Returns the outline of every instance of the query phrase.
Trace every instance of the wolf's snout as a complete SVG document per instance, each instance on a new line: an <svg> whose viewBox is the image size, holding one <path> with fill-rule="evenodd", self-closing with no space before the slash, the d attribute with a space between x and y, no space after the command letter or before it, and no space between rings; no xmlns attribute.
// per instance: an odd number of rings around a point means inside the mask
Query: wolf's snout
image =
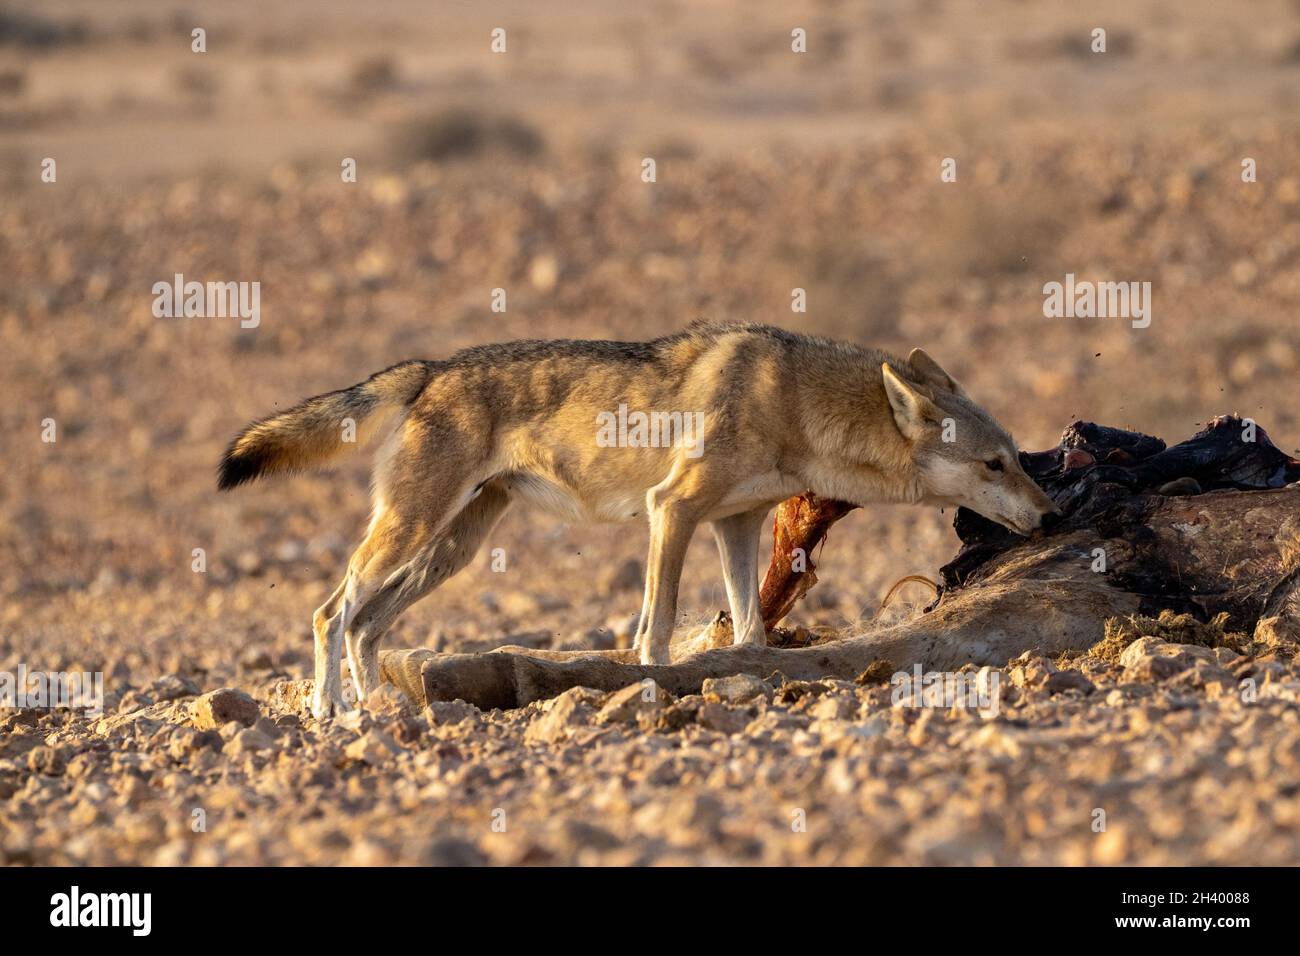
<svg viewBox="0 0 1300 956"><path fill-rule="evenodd" d="M1043 528L1043 520L1044 516L1040 514L1030 515L1027 520L1022 521L1019 533L1027 535L1039 531Z"/></svg>
<svg viewBox="0 0 1300 956"><path fill-rule="evenodd" d="M1063 512L1051 498L1044 493L1040 493L1039 500L1034 506L1027 510L1027 518L1026 527L1021 530L1022 535L1037 532L1046 532L1059 523L1063 516Z"/></svg>

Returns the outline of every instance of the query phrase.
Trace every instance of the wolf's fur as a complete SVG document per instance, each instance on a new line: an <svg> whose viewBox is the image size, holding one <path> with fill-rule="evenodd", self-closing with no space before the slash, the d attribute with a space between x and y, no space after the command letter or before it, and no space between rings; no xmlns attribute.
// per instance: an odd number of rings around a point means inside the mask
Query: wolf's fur
<svg viewBox="0 0 1300 956"><path fill-rule="evenodd" d="M316 614L316 715L325 716L342 704L338 665L344 646L361 697L378 686L378 642L400 612L466 565L510 502L521 500L567 519L591 523L647 517L651 543L637 645L645 663L666 663L683 557L697 524L711 522L721 558L737 643L764 643L766 636L758 605L757 548L762 523L773 504L805 490L859 504L894 502L964 505L1025 534L1056 509L1020 468L1012 438L927 355L917 349L904 361L875 350L762 326L697 323L680 333L646 342L532 341L470 348L442 361L401 363L351 388L322 395L248 427L230 446L220 466L220 488L325 462L349 446L339 440L344 418L360 423L382 409L402 412L375 463L373 518L341 584ZM704 448L697 457L681 447L601 447L596 440L598 416L622 405L633 409L702 412Z"/></svg>

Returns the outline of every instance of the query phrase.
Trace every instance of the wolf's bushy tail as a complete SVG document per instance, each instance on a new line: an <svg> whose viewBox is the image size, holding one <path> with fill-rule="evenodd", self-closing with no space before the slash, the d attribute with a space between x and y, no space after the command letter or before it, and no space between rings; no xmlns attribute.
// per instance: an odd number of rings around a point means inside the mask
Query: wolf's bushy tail
<svg viewBox="0 0 1300 956"><path fill-rule="evenodd" d="M253 422L232 441L221 460L218 471L218 489L226 490L266 475L293 472L324 463L361 443L360 425L378 411L398 409L413 402L433 375L434 363L415 360L397 364L352 387L312 397L284 412ZM356 441L346 441L344 436L350 419L357 432Z"/></svg>

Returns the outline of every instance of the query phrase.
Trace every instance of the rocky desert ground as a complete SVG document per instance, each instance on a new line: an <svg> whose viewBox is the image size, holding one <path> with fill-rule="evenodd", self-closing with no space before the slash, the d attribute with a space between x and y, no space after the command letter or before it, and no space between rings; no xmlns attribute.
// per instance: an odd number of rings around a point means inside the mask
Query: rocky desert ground
<svg viewBox="0 0 1300 956"><path fill-rule="evenodd" d="M312 667L311 613L333 589L368 517L369 454L330 470L217 495L214 468L225 444L245 422L405 359L516 337L646 338L702 318L762 321L902 352L923 345L1029 449L1046 448L1078 417L1181 440L1220 412L1254 416L1292 456L1300 439L1294 383L1300 363L1300 6L1261 1L1247 18L1211 1L1090 4L1086 11L1038 2L545 4L113 4L0 4L0 430L0 672L102 672L104 714L0 709L0 861L9 864L1191 864L1286 864L1300 861L1300 671L1287 653L1245 654L1231 637L1139 621L1070 661L1029 653L997 669L1004 691L997 717L962 708L897 707L879 673L852 682L741 675L676 700L637 685L610 695L578 689L516 711L483 711L455 701L420 709L385 691L351 717L318 723L303 706ZM508 514L475 564L402 616L386 646L473 652L508 643L569 650L625 644L641 600L643 527L572 527L520 511ZM789 623L856 634L873 627L883 593L904 574L932 576L957 548L951 512L877 507L836 524L818 562L819 582ZM1065 277L1153 283L1152 322L1044 318L1042 286ZM175 276L261 284L260 319L154 317L152 287ZM682 584L682 628L704 625L726 602L712 542L697 535ZM925 589L887 613L920 613ZM790 51L793 28L807 29L808 53ZM1107 52L1090 52L1095 27L1107 28ZM496 27L507 29L506 53L489 49ZM194 28L206 29L206 53L191 52Z"/></svg>

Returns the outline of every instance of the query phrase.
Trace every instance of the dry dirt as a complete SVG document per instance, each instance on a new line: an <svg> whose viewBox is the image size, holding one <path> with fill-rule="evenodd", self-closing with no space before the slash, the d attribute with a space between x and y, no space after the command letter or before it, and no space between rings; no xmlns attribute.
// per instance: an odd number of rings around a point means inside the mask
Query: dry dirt
<svg viewBox="0 0 1300 956"><path fill-rule="evenodd" d="M1300 860L1300 745L1293 666L1220 656L1175 670L1084 663L1089 688L1032 660L1009 668L1002 716L892 707L884 687L770 685L743 705L692 698L599 718L607 702L575 692L542 710L484 714L455 704L406 715L389 699L359 718L321 727L298 707L311 666L310 614L336 583L368 516L368 454L327 472L216 495L213 476L220 450L245 421L401 360L519 336L646 338L703 317L765 321L903 352L922 344L1030 448L1046 447L1077 416L1179 440L1222 411L1254 416L1293 455L1300 430L1293 385L1300 363L1300 12L1293 3L1260 3L1247 18L1216 2L1099 3L1078 14L1035 3L809 4L656 4L628 11L568 0L429 14L425 3L349 4L225 4L209 17L176 4L0 5L0 428L7 454L0 480L0 671L103 671L107 696L104 719L0 711L0 861L16 863L443 862L1295 863ZM577 528L514 511L471 567L401 618L387 645L470 651L510 643L572 648L624 641L639 599L642 528ZM856 512L832 529L815 588L790 623L863 629L897 577L933 573L957 548L948 513L881 508ZM1065 276L1153 283L1153 322L1043 318L1041 286ZM261 321L154 318L152 288L174 276L261 283ZM682 584L683 623L702 623L726 602L711 541L698 536ZM1088 30L1110 25L1110 53L1088 53ZM209 53L190 53L190 28L207 22ZM194 702L219 687L245 693L220 695L217 718ZM509 27L509 53L488 53L492 27ZM789 30L808 27L809 54L789 53ZM340 182L342 158L358 159L358 182ZM943 158L957 158L958 182L939 182ZM807 289L808 312L791 312L792 288ZM42 158L57 159L57 182L40 181ZM657 183L640 181L645 156L657 158ZM508 312L490 311L496 287L508 290ZM1244 157L1257 161L1258 182L1241 181Z"/></svg>

